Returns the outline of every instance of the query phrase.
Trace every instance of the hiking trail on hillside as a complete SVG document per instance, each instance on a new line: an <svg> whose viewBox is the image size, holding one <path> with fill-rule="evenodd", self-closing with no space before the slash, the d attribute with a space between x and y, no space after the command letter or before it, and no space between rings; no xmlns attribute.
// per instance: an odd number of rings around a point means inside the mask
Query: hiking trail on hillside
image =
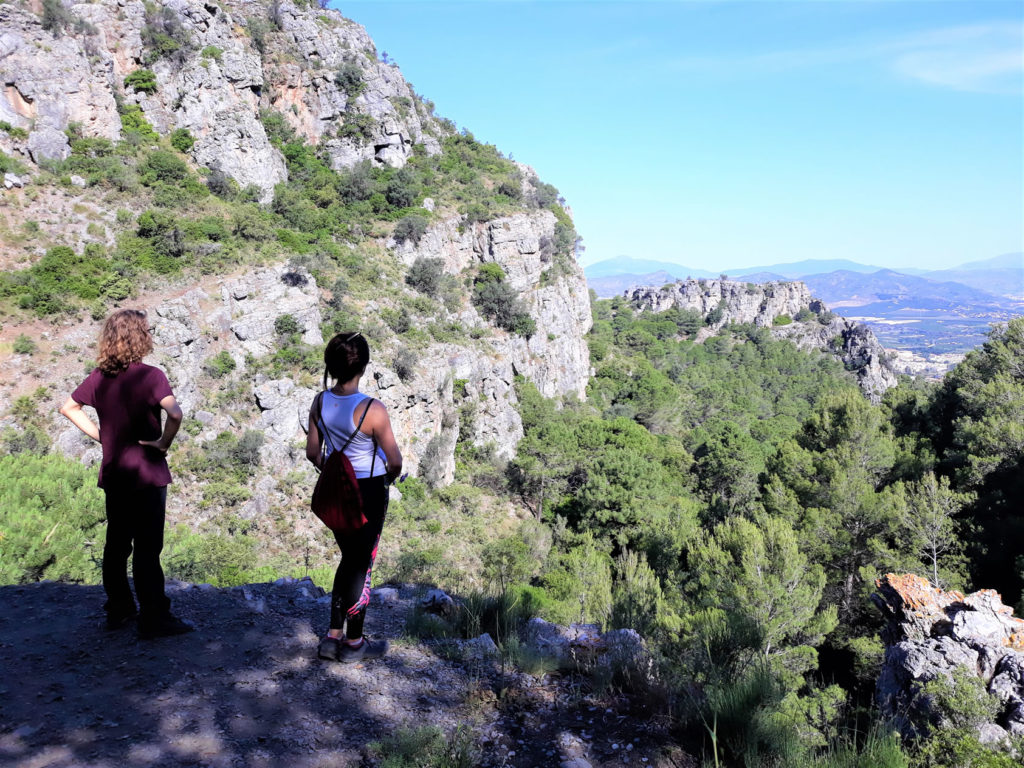
<svg viewBox="0 0 1024 768"><path fill-rule="evenodd" d="M376 592L367 620L367 635L390 638L392 648L385 659L349 665L319 660L315 648L328 620L329 600L309 579L281 581L226 589L168 581L174 612L198 626L185 636L143 641L132 627L106 632L102 619L102 587L49 582L0 588L0 765L22 768L152 766L268 767L375 766L380 754L367 746L405 727L438 726L448 735L459 729L475 744L478 765L582 768L627 765L663 767L697 765L668 742L665 720L646 703L613 691L590 695L585 675L532 675L501 669L495 659L451 652L451 646L404 636L405 619L423 590L405 585L384 605Z"/></svg>

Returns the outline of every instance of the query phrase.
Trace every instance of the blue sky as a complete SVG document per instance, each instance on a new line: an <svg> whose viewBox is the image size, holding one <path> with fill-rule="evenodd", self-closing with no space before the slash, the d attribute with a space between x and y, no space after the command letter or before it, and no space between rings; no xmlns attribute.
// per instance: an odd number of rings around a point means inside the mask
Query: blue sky
<svg viewBox="0 0 1024 768"><path fill-rule="evenodd" d="M623 255L676 262L713 271L808 258L844 258L887 267L943 268L1024 248L1024 44L1024 4L1018 0L805 2L405 2L382 0L336 3L331 6L364 26L420 94L435 102L438 113L535 169L566 196L587 249L583 264Z"/></svg>

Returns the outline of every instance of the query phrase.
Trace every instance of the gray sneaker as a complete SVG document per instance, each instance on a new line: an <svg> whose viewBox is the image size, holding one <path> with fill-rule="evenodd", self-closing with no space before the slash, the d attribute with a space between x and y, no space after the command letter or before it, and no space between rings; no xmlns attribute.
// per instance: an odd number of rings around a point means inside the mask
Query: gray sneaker
<svg viewBox="0 0 1024 768"><path fill-rule="evenodd" d="M318 651L318 658L328 660L338 660L339 656L339 651L341 643L339 639L328 636L319 642Z"/></svg>
<svg viewBox="0 0 1024 768"><path fill-rule="evenodd" d="M384 638L374 640L364 637L362 643L357 647L353 647L344 642L339 644L338 660L344 663L350 663L383 657L389 649L389 641Z"/></svg>

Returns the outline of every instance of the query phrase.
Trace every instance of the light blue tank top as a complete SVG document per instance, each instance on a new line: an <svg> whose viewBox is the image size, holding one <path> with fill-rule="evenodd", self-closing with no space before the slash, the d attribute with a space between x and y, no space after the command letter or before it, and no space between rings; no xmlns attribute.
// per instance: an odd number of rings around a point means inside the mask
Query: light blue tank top
<svg viewBox="0 0 1024 768"><path fill-rule="evenodd" d="M326 432L331 440L324 439L326 450L325 460L333 450L343 446L355 430L357 419L362 416L365 401L370 397L360 392L345 396L339 396L328 390L324 393L321 403L321 420L318 425L322 434ZM378 446L376 459L374 461L374 442L372 437L358 430L345 450L345 455L349 458L357 478L366 478L371 476L371 466L374 477L386 474L386 460L383 452Z"/></svg>

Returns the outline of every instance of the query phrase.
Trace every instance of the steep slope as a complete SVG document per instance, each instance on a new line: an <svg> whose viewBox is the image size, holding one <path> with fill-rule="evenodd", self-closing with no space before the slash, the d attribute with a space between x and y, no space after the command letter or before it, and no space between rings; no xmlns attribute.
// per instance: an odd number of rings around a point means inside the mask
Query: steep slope
<svg viewBox="0 0 1024 768"><path fill-rule="evenodd" d="M334 332L359 328L369 337L374 356L362 388L389 406L409 471L438 486L453 482L457 445L507 459L523 434L514 384L520 375L548 396L584 396L591 365L584 337L591 324L588 290L574 255L575 229L556 189L440 117L377 52L365 30L336 12L301 3L102 0L68 5L0 4L0 166L18 180L0 193L0 373L0 419L8 445L50 442L67 454L95 462L98 450L55 413L57 407L92 360L100 321L114 306L141 306L150 312L157 346L152 361L165 367L189 417L172 458L180 482L171 502L171 519L196 524L226 515L268 534L285 519L290 533L310 533L305 494L313 477L302 450L308 407L320 384L320 344Z"/></svg>
<svg viewBox="0 0 1024 768"><path fill-rule="evenodd" d="M698 340L706 338L729 323L748 324L769 328L776 337L790 339L801 349L820 349L837 357L848 370L855 372L863 392L874 402L879 402L884 391L897 383L889 355L866 326L848 321L831 313L821 301L813 298L803 282L773 282L760 285L720 280L689 280L658 288L639 288L625 293L625 298L639 311L661 312L674 307L697 312L706 323L698 335Z"/></svg>

